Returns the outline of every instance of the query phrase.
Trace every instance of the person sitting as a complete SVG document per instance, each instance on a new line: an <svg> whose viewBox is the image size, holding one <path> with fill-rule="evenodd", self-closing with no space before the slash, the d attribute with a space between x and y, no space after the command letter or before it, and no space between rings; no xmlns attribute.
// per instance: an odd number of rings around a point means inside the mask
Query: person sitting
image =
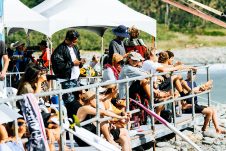
<svg viewBox="0 0 226 151"><path fill-rule="evenodd" d="M115 53L114 54L112 59L112 63L111 64L107 64L104 66L103 77L103 82L110 80L118 80L120 71L121 71L121 65L123 62L123 56L119 55L121 54Z"/></svg>
<svg viewBox="0 0 226 151"><path fill-rule="evenodd" d="M153 74L155 74L159 72L169 72L178 70L182 68L181 66L178 66L180 65L173 67L175 66L170 67L168 66L166 67L164 66L160 63L158 63L158 59L156 55L156 50L155 48L151 48L149 47L146 52L145 55L145 61L143 62L142 69L147 72ZM157 82L157 77L154 77L154 84L156 88L157 86L156 87Z"/></svg>
<svg viewBox="0 0 226 151"><path fill-rule="evenodd" d="M21 140L17 140L16 136L15 135L15 127L14 122L8 122L10 123L6 123L3 125L0 124L0 150L8 150L5 148L10 148L9 150L25 151ZM24 135L26 133L26 129L27 129L25 120L22 118L18 118L17 120L18 126L18 130L17 128L18 134L18 138L21 139ZM5 145L2 149L1 144L5 144Z"/></svg>
<svg viewBox="0 0 226 151"><path fill-rule="evenodd" d="M43 71L42 68L35 64L31 63L30 63L25 70L25 72L21 79L19 84L18 89L17 95L20 95L30 93L39 93L43 90L42 87L43 83L46 82L46 71ZM51 113L46 113L42 111L41 114L42 115L44 124L46 128L46 133L49 140L49 147L51 151L53 151L55 150L54 141L51 140L57 140L59 141L60 132L60 128L59 127L54 129L55 130L51 130L52 128L53 127L48 127L48 122L52 116L51 117ZM17 104L18 108L20 108L20 106L21 105ZM56 135L52 135L53 131Z"/></svg>
<svg viewBox="0 0 226 151"><path fill-rule="evenodd" d="M123 67L121 72L119 75L119 79L123 79L130 78L138 76L143 76L149 74L138 67L138 65L144 59L139 53L135 52L130 52L128 56L128 60L124 67ZM144 79L142 80L138 80L134 82L129 82L129 97L134 99L139 98L140 98L141 102L146 106L148 106L151 95L150 87L150 83L148 79ZM158 89L153 89L155 98L158 99L168 97L171 95L170 93L157 90ZM119 99L125 99L126 93L125 84L127 83L120 83L119 86ZM145 124L146 122L145 113L142 109L141 115L139 115L141 120L140 121L141 124ZM162 106L159 106L155 108L157 109L156 110L159 115L161 110L162 110Z"/></svg>
<svg viewBox="0 0 226 151"><path fill-rule="evenodd" d="M185 96L184 90L186 90L189 94L191 91L191 89L185 84L181 84L184 82L180 82L183 80L182 77L183 76L177 75L170 76L170 74L167 74L162 76L162 81L158 86L160 90L170 91L171 89L171 78L176 89L180 94L181 97ZM166 68L170 68L174 70L177 69L181 70L184 69L188 68L180 64L178 65L172 66L174 65L169 65L170 58L167 52L164 51L159 53L158 62L161 63L162 66Z"/></svg>
<svg viewBox="0 0 226 151"><path fill-rule="evenodd" d="M100 60L101 69L103 69L104 66L109 63L108 59L109 61L109 50L107 49L105 49L104 54L101 55Z"/></svg>
<svg viewBox="0 0 226 151"><path fill-rule="evenodd" d="M85 121L92 118L96 115L96 111L95 106L96 108L95 96L96 96L94 92L90 91L88 91L86 92L81 94L80 97L80 101L82 105L83 106L79 107L77 111L75 111L78 118L80 122ZM112 139L109 134L109 127L108 123L104 122L102 122L101 125L101 131L104 135L107 140L108 141L113 144L115 144L114 140L115 141L118 142L122 145L122 150L128 151L131 150L129 143L129 139L128 134L125 130L117 129L119 128L113 129L110 130L110 131L113 136L113 141ZM120 120L128 120L128 116L120 116L110 111L107 110L106 111L102 103L102 107L99 111L101 116L107 116L119 119ZM91 123L84 126L82 127L96 134L96 126L92 123ZM75 137L77 142L79 146L87 146L87 144L78 138Z"/></svg>
<svg viewBox="0 0 226 151"><path fill-rule="evenodd" d="M210 121L211 119L213 123L216 131L216 133L221 134L225 134L226 132L226 131L221 128L218 123L217 119L217 115L216 111L213 107L209 107L201 105L198 104L198 100L197 96L194 97L195 113L201 113L205 116L204 119L204 123L202 129L202 131L206 131ZM196 82L194 81L193 82L194 90L193 88L194 93L199 93L208 90L212 88L212 80L211 80L209 81L208 81L204 84L200 86L197 86ZM182 102L182 109L183 113L192 113L192 98L189 98ZM190 88L191 88L192 84L191 79L191 71L188 71L187 76L187 77L186 81ZM196 77L196 71L194 71L192 77L193 75L193 81Z"/></svg>
<svg viewBox="0 0 226 151"><path fill-rule="evenodd" d="M128 53L132 51L135 51L141 54L141 55L143 58L147 49L147 47L145 45L143 40L139 38L140 32L135 26L133 26L127 31L129 31L130 37L124 41L125 49L126 49L126 53Z"/></svg>

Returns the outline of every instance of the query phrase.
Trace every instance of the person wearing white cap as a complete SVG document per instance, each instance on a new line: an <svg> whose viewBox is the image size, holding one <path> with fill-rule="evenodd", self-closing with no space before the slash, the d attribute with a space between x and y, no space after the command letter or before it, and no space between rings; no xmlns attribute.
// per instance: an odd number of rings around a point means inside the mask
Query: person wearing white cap
<svg viewBox="0 0 226 151"><path fill-rule="evenodd" d="M140 68L139 67L139 63L145 59L138 53L136 52L130 52L128 56L128 60L126 65L123 68L119 76L119 80L129 78L146 75L149 74ZM134 96L135 98L134 94L138 94L143 98L147 98L148 101L151 96L150 85L150 83L148 79L142 79L144 80L139 80L132 82L129 83L129 96L133 98ZM156 89L152 90L154 91L155 99L165 99L169 97L170 95L171 94L163 91L160 91ZM119 98L121 99L125 99L126 93L126 83L120 83L119 86ZM160 113L161 112L158 112L162 110L162 106L158 106L160 107L156 107L156 112Z"/></svg>
<svg viewBox="0 0 226 151"><path fill-rule="evenodd" d="M127 63L122 69L121 73L119 75L119 80L127 78L131 78L133 77L147 75L146 71L145 73L141 68L138 68L138 66L140 62L141 61L145 59L138 53L136 52L131 52L130 54L129 52ZM119 86L119 95L120 99L124 99L125 97L125 83L120 83ZM149 97L150 97L150 92L151 91L147 92ZM129 85L130 87L132 83L130 81ZM140 86L141 85L145 83L140 82ZM144 84L143 86L145 86Z"/></svg>

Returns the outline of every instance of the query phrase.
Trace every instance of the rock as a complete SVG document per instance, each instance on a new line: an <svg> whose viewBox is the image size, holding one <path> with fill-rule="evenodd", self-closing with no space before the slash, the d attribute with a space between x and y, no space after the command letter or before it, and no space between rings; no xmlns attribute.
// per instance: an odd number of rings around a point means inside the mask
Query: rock
<svg viewBox="0 0 226 151"><path fill-rule="evenodd" d="M170 147L166 147L160 148L161 147L156 147L156 151L178 151L176 150L175 149Z"/></svg>
<svg viewBox="0 0 226 151"><path fill-rule="evenodd" d="M208 130L210 131L205 131L203 132L203 136L206 137L217 138L218 136L219 135L215 132Z"/></svg>
<svg viewBox="0 0 226 151"><path fill-rule="evenodd" d="M162 147L160 148L167 147L171 147L171 144L167 142L159 142L155 145L158 147Z"/></svg>
<svg viewBox="0 0 226 151"><path fill-rule="evenodd" d="M222 145L226 145L226 139L224 139L221 141Z"/></svg>
<svg viewBox="0 0 226 151"><path fill-rule="evenodd" d="M215 141L216 139L217 138L205 137L204 136L203 140L210 141Z"/></svg>
<svg viewBox="0 0 226 151"><path fill-rule="evenodd" d="M181 144L181 148L188 148L189 146L190 145L186 142L182 141Z"/></svg>
<svg viewBox="0 0 226 151"><path fill-rule="evenodd" d="M171 147L165 147L161 148L162 150L159 151L178 151L177 150ZM156 150L158 151L160 150Z"/></svg>
<svg viewBox="0 0 226 151"><path fill-rule="evenodd" d="M221 147L219 146L214 146L216 145L212 146L212 149L215 151L223 151Z"/></svg>
<svg viewBox="0 0 226 151"><path fill-rule="evenodd" d="M175 141L174 144L175 146L179 146L180 147L182 143L181 141Z"/></svg>
<svg viewBox="0 0 226 151"><path fill-rule="evenodd" d="M188 130L184 130L182 133L187 136L189 137L190 136L194 133L193 132Z"/></svg>
<svg viewBox="0 0 226 151"><path fill-rule="evenodd" d="M217 140L218 141L214 141L214 145L219 145L217 146L221 145L221 141Z"/></svg>
<svg viewBox="0 0 226 151"><path fill-rule="evenodd" d="M197 140L202 140L203 138L203 136L201 132L197 132L194 134Z"/></svg>
<svg viewBox="0 0 226 151"><path fill-rule="evenodd" d="M186 148L181 148L180 151L188 151L188 149Z"/></svg>
<svg viewBox="0 0 226 151"><path fill-rule="evenodd" d="M216 140L213 138L207 137L206 136L202 142L204 144L210 145L214 143L213 142Z"/></svg>

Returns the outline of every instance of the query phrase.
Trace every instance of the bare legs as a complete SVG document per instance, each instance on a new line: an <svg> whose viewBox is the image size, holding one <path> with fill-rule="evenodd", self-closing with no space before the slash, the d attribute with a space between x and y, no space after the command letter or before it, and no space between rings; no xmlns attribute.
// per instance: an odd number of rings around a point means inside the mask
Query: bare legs
<svg viewBox="0 0 226 151"><path fill-rule="evenodd" d="M217 115L215 109L211 107L209 107L205 108L202 112L205 116L206 115L205 119L204 120L204 124L202 130L204 131L206 130L209 123L211 119L212 119L216 132L220 134L223 133L225 133L225 131L224 131L219 127L217 119Z"/></svg>
<svg viewBox="0 0 226 151"><path fill-rule="evenodd" d="M109 123L105 122L104 122L102 123L101 124L101 131L108 142L111 143L111 144L117 146L115 147L119 147L119 145L115 142L113 138L110 134L109 128L110 130L109 125Z"/></svg>
<svg viewBox="0 0 226 151"><path fill-rule="evenodd" d="M128 131L126 129L122 128L120 128L120 132L119 139L117 141L122 147L122 151L131 151L132 150L131 146L131 142Z"/></svg>

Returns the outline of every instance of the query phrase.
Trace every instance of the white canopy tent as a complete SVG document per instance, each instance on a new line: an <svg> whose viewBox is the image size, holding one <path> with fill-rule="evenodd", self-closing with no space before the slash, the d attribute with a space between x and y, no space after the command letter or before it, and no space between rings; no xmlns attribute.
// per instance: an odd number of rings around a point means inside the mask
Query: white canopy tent
<svg viewBox="0 0 226 151"><path fill-rule="evenodd" d="M49 9L55 5L62 1L63 0L46 0L44 1L38 5L32 8L32 10L37 11L35 12L41 13Z"/></svg>
<svg viewBox="0 0 226 151"><path fill-rule="evenodd" d="M59 30L64 29L70 27L90 27L102 36L103 28L110 27L114 27L122 24L128 27L135 25L139 29L143 31L148 33L156 38L156 20L152 18L135 11L117 0L64 0L47 10L40 13L49 19L49 31L48 36L50 36Z"/></svg>
<svg viewBox="0 0 226 151"><path fill-rule="evenodd" d="M47 19L38 13L32 10L18 0L5 0L4 3L4 27L10 28L29 29L33 30L38 31L44 34L48 34L48 19Z"/></svg>

